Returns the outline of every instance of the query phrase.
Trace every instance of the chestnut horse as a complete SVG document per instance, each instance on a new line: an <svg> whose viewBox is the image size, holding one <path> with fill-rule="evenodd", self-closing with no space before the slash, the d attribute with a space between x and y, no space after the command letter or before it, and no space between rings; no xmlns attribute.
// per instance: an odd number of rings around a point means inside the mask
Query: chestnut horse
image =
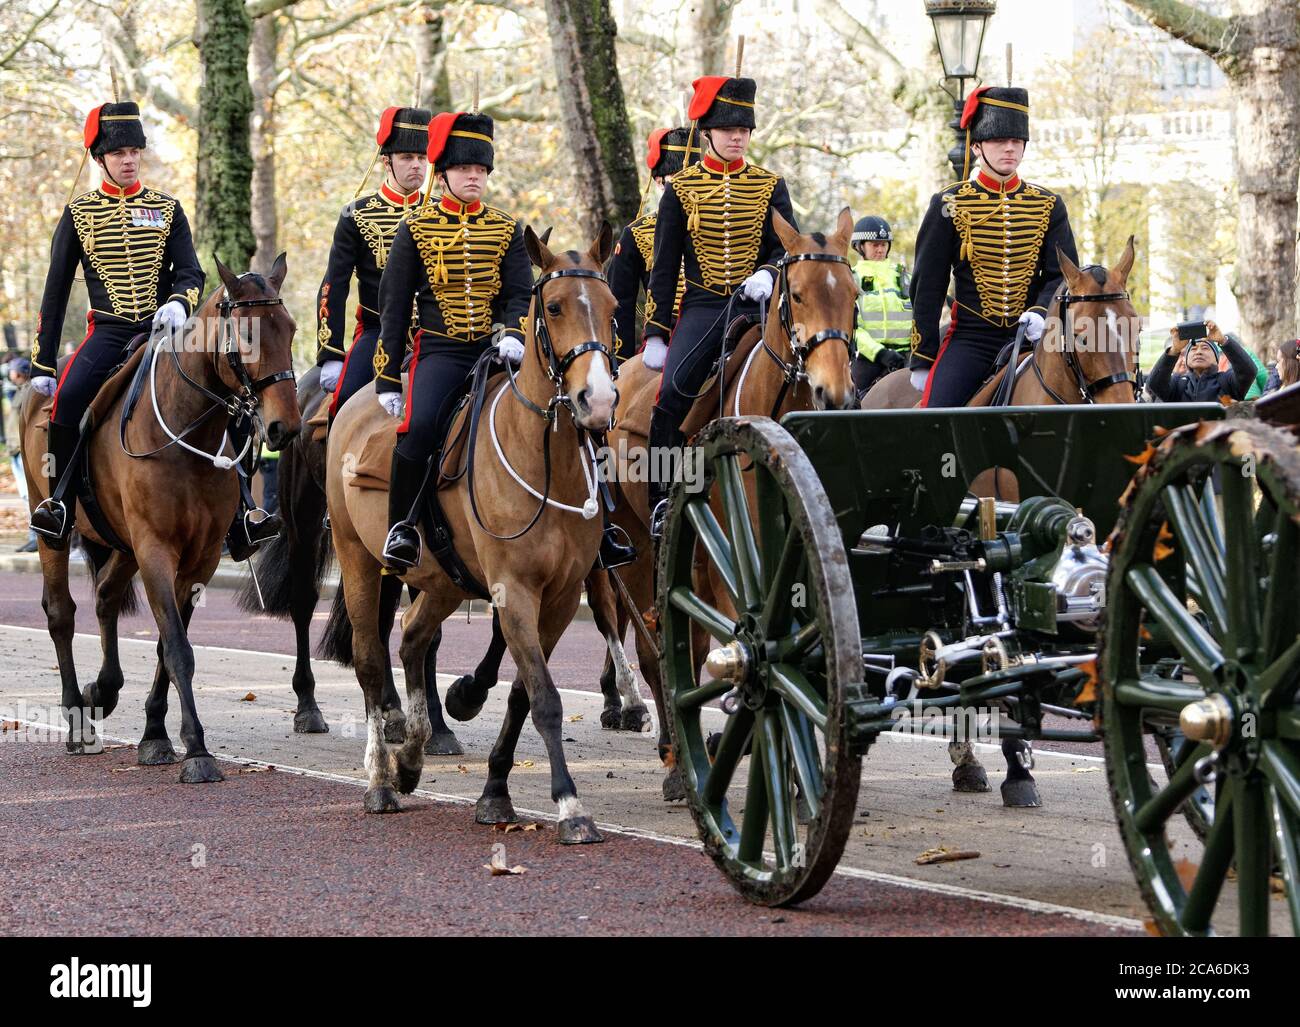
<svg viewBox="0 0 1300 1027"><path fill-rule="evenodd" d="M146 726L136 754L140 764L153 765L177 762L165 725L169 682L179 693L185 755L179 779L185 783L217 782L224 778L206 748L192 689L194 654L186 633L196 599L219 564L223 539L236 513L239 489L225 437L231 408L250 418L273 450L283 447L301 430L294 391L291 345L296 325L278 295L288 269L282 253L268 276L250 273L238 277L217 261L222 284L196 312L196 327L179 344L176 338L146 341L99 398L113 401L93 406L99 426L87 441L85 455L105 522L126 550L112 548L87 517L84 503L78 503L77 526L94 571L94 595L104 657L96 680L80 690L72 650L76 608L68 584L69 552L50 549L42 539L39 549L44 579L43 603L61 674L63 714L70 728L66 748L73 755L103 751L92 720L107 717L115 708L124 680L117 648L117 619L133 598L131 582L139 572L159 630L158 665L146 706ZM30 505L34 509L49 491L45 477L35 472L44 465L48 401L26 404L22 434ZM127 394L125 379L145 359L153 360L130 420L119 431L119 419Z"/></svg>
<svg viewBox="0 0 1300 1027"><path fill-rule="evenodd" d="M618 398L611 376L614 299L601 271L612 244L607 223L586 253L553 254L528 227L523 238L532 263L543 272L533 288L523 360L513 383L499 378L489 383L481 419L458 450L468 470L439 490L458 555L473 576L492 591L504 636L519 672L512 685L500 734L488 760L488 777L476 810L476 822L495 825L516 819L507 784L519 733L530 711L550 759L552 797L559 809L559 841L572 844L602 840L579 800L562 751L562 703L546 661L577 610L584 579L596 559L602 530L593 493L597 472L591 465L585 435L607 427ZM420 564L400 577L420 593L403 617L400 653L405 671L408 703L403 744L390 747L384 738L381 700L387 654L380 623L381 554L388 528L386 490L354 487L352 473L371 440L395 441L392 419L376 404L369 384L337 414L328 438L326 493L347 618L332 618L341 631L350 621L352 659L366 699L368 734L365 761L370 780L363 805L369 813L399 812L397 792L410 793L419 782L430 725L424 681L429 650L444 620L470 595L457 586L425 547Z"/></svg>

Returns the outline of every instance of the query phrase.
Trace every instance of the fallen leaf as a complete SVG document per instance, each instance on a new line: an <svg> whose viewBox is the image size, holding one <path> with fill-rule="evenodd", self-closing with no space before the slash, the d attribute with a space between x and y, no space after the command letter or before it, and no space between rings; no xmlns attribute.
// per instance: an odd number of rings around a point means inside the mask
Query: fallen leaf
<svg viewBox="0 0 1300 1027"><path fill-rule="evenodd" d="M1077 768L1073 768L1072 772L1077 774L1098 772L1099 768L1095 767L1079 767Z"/></svg>
<svg viewBox="0 0 1300 1027"><path fill-rule="evenodd" d="M482 865L489 870L492 876L520 875L526 873L526 868L521 865L511 867L507 865L502 846L493 850L489 864Z"/></svg>
<svg viewBox="0 0 1300 1027"><path fill-rule="evenodd" d="M1143 925L1148 934L1157 937L1161 937L1162 933L1157 926L1155 921L1150 918L1143 919Z"/></svg>
<svg viewBox="0 0 1300 1027"><path fill-rule="evenodd" d="M138 766L126 766L124 767L111 768L110 773L117 773L134 772L142 769Z"/></svg>
<svg viewBox="0 0 1300 1027"><path fill-rule="evenodd" d="M992 865L996 868L1010 868L1012 864L993 863Z"/></svg>
<svg viewBox="0 0 1300 1027"><path fill-rule="evenodd" d="M534 761L530 760L526 760L522 761L515 761L514 766L518 768L530 768L534 766Z"/></svg>
<svg viewBox="0 0 1300 1027"><path fill-rule="evenodd" d="M109 751L135 748L135 745L130 743L115 743L117 744L105 745L104 747L104 751Z"/></svg>
<svg viewBox="0 0 1300 1027"><path fill-rule="evenodd" d="M1149 630L1144 626L1139 626L1139 638L1143 641L1150 641L1154 638Z"/></svg>
<svg viewBox="0 0 1300 1027"><path fill-rule="evenodd" d="M1175 863L1175 870L1178 877L1185 890L1190 891L1193 885L1199 867L1186 858L1182 858Z"/></svg>
<svg viewBox="0 0 1300 1027"><path fill-rule="evenodd" d="M256 701L256 695L250 691L239 701L244 702L252 702Z"/></svg>
<svg viewBox="0 0 1300 1027"><path fill-rule="evenodd" d="M980 858L981 852L972 850L950 850L946 847L941 847L929 849L916 857L914 862L918 865L925 865Z"/></svg>
<svg viewBox="0 0 1300 1027"><path fill-rule="evenodd" d="M1161 562L1175 552L1174 548L1166 543L1173 541L1174 537L1170 531L1167 520L1162 525L1158 533L1153 549L1153 558L1155 562Z"/></svg>
<svg viewBox="0 0 1300 1027"><path fill-rule="evenodd" d="M0 722L0 732L7 732L11 729L15 731L19 730L21 726L18 721L7 721Z"/></svg>
<svg viewBox="0 0 1300 1027"><path fill-rule="evenodd" d="M505 833L510 833L515 831L534 832L539 830L539 825L534 822L526 823L522 824L517 822L492 825L493 829Z"/></svg>
<svg viewBox="0 0 1300 1027"><path fill-rule="evenodd" d="M583 715L579 714L568 716L567 721L573 723L579 722L584 719Z"/></svg>
<svg viewBox="0 0 1300 1027"><path fill-rule="evenodd" d="M246 767L241 767L237 772L241 774L247 774L267 772L273 771L274 768L270 766L248 766Z"/></svg>
<svg viewBox="0 0 1300 1027"><path fill-rule="evenodd" d="M1077 707L1087 703L1096 702L1098 697L1097 689L1098 683L1098 675L1096 661L1095 659L1079 665L1079 668L1087 675L1087 679L1072 704Z"/></svg>
<svg viewBox="0 0 1300 1027"><path fill-rule="evenodd" d="M468 768L462 764L458 764L456 770L461 774L468 774L469 772Z"/></svg>

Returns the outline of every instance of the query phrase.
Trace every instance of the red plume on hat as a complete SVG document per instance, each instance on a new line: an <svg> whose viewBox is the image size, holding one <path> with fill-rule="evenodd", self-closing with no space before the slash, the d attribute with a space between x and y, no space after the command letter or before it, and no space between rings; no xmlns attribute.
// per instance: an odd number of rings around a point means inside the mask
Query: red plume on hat
<svg viewBox="0 0 1300 1027"><path fill-rule="evenodd" d="M647 166L652 172L659 162L661 155L661 144L663 137L670 132L671 128L659 128L652 131L648 138Z"/></svg>
<svg viewBox="0 0 1300 1027"><path fill-rule="evenodd" d="M443 112L434 117L429 127L429 138L427 152L427 157L430 164L434 166L445 149L447 141L454 126L456 120L463 112Z"/></svg>
<svg viewBox="0 0 1300 1027"><path fill-rule="evenodd" d="M107 104L102 104L91 109L88 114L85 123L83 137L85 149L90 150L99 134L99 122L102 109Z"/></svg>
<svg viewBox="0 0 1300 1027"><path fill-rule="evenodd" d="M990 90L992 86L984 86L975 90L968 96L961 116L960 129L967 129L977 113L981 97Z"/></svg>
<svg viewBox="0 0 1300 1027"><path fill-rule="evenodd" d="M396 115L401 108L397 107L388 107L381 115L379 126L376 136L377 145L382 146L387 142L392 130L392 126Z"/></svg>
<svg viewBox="0 0 1300 1027"><path fill-rule="evenodd" d="M693 81L694 94L688 108L687 115L689 120L697 120L707 113L714 102L722 86L729 80L727 76L704 76Z"/></svg>

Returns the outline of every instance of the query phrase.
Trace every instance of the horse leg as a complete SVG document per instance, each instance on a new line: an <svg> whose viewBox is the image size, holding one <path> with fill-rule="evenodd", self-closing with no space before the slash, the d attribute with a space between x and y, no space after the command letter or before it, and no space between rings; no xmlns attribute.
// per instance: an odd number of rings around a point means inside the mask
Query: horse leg
<svg viewBox="0 0 1300 1027"><path fill-rule="evenodd" d="M620 623L619 610L609 572L593 571L586 580L586 588L593 619L607 646L606 668L612 669L613 685L617 688L618 705L614 708L622 711L615 723L607 723L607 715L611 710L611 698L606 683L606 674L602 672L601 689L605 696L605 707L601 715L601 726L640 732L653 731L653 720L642 699L622 642L625 625Z"/></svg>
<svg viewBox="0 0 1300 1027"><path fill-rule="evenodd" d="M501 627L498 607L493 606L492 637L488 649L472 675L463 675L450 686L445 698L446 712L454 719L465 722L476 718L485 702L488 690L497 683L502 660L507 649L507 643Z"/></svg>
<svg viewBox="0 0 1300 1027"><path fill-rule="evenodd" d="M324 505L322 501L321 513L305 525L295 524L295 533L305 527L314 537L306 539L297 534L289 540L291 588L290 611L295 633L296 658L292 686L298 701L294 716L294 733L328 733L329 727L315 697L315 679L311 664L310 627L320 595L316 572L317 548L326 544L321 520ZM309 481L302 487L316 489L315 484Z"/></svg>
<svg viewBox="0 0 1300 1027"><path fill-rule="evenodd" d="M181 736L186 748L180 779L181 783L213 783L225 780L216 762L206 749L203 729L198 716L193 691L194 653L187 636L186 621L177 600L177 556L157 538L137 551L149 555L141 562L140 573L159 631L165 670L177 690L181 709ZM191 601L188 589L184 592L186 605Z"/></svg>
<svg viewBox="0 0 1300 1027"><path fill-rule="evenodd" d="M77 755L102 753L103 747L94 725L83 709L81 692L78 686L72 646L76 606L69 589L68 572L69 554L67 549L56 551L40 541L39 552L44 578L42 605L47 617L48 630L55 647L61 682L61 708L69 732L65 745L67 753Z"/></svg>
<svg viewBox="0 0 1300 1027"><path fill-rule="evenodd" d="M528 692L520 678L516 678L509 691L506 711L499 733L488 758L488 773L483 792L476 805L475 820L481 824L514 823L517 819L508 791L508 776L514 764L514 754L519 734L529 711Z"/></svg>
<svg viewBox="0 0 1300 1027"><path fill-rule="evenodd" d="M652 694L659 720L658 754L667 772L662 783L662 793L664 801L680 801L686 798L685 787L676 764L671 742L669 714L666 704L659 669L659 655L656 648L644 638L642 632L633 629L639 668ZM654 565L648 556L619 571L625 571L624 580L630 594L639 611L649 611L654 609L653 581ZM624 611L627 617L643 615Z"/></svg>
<svg viewBox="0 0 1300 1027"><path fill-rule="evenodd" d="M444 715L437 686L437 655L442 639L441 624L437 624L425 657L424 674L426 701L430 723L430 736L424 751L426 755L460 755L464 753L463 747L447 724Z"/></svg>
<svg viewBox="0 0 1300 1027"><path fill-rule="evenodd" d="M379 628L384 664L384 678L381 699L381 709L384 722L384 737L389 744L402 744L407 737L406 720L395 685L390 647L390 639L403 586L401 580L391 575L382 575L380 580Z"/></svg>
<svg viewBox="0 0 1300 1027"><path fill-rule="evenodd" d="M1033 765L1032 748L1021 738L1003 738L1001 745L1007 765L1007 776L1000 788L1004 806L1016 808L1040 807L1042 802L1034 780L1030 771Z"/></svg>
<svg viewBox="0 0 1300 1027"><path fill-rule="evenodd" d="M124 681L118 649L118 619L125 600L130 591L137 566L134 558L117 551L113 551L96 576L94 588L96 617L99 622L103 660L97 678L82 691L82 706L88 710L103 710L98 719L106 718L115 709Z"/></svg>
<svg viewBox="0 0 1300 1027"><path fill-rule="evenodd" d="M165 648L161 639L157 647L158 661L154 680L145 704L146 723L143 735L137 746L137 762L141 765L163 765L179 762L179 757L175 752L167 731L165 722L168 705L168 692L170 680L165 663ZM187 631L194 607L192 601L187 601L181 611L182 619Z"/></svg>
<svg viewBox="0 0 1300 1027"><path fill-rule="evenodd" d="M948 743L949 756L954 766L952 774L953 787L955 791L976 793L989 791L990 787L986 773L975 754L973 743L968 740L964 741L953 740Z"/></svg>
<svg viewBox="0 0 1300 1027"><path fill-rule="evenodd" d="M455 598L436 598L428 593L420 593L403 619L399 653L405 671L408 707L406 718L406 736L396 756L398 791L408 795L418 784L432 730L428 707L428 682L425 676L428 668L431 645L444 620L453 613L458 603Z"/></svg>

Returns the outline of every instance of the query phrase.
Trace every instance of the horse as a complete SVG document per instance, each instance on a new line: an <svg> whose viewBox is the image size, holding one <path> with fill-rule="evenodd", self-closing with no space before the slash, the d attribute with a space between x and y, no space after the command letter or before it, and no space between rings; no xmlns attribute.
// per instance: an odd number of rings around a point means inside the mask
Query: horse
<svg viewBox="0 0 1300 1027"><path fill-rule="evenodd" d="M1047 314L1045 332L1027 357L1007 360L973 395L967 407L989 407L1005 396L1007 375L1016 376L1010 386L1010 406L1030 406L1136 402L1138 398L1138 316L1129 299L1126 285L1135 261L1134 240L1131 236L1119 261L1112 270L1095 264L1081 269L1058 248L1057 254L1063 278ZM1029 745L1019 738L1001 741L1008 774L1000 788L1005 806L1038 807L1042 802L1030 770L1032 759ZM911 387L907 369L883 377L861 400L862 409L900 409L917 406L921 394ZM955 791L983 792L991 789L970 741L949 743ZM1013 478L1004 469L994 468L980 474L969 486L974 494L1016 501L1019 495Z"/></svg>
<svg viewBox="0 0 1300 1027"><path fill-rule="evenodd" d="M529 713L547 749L562 844L584 844L603 840L579 799L562 750L562 704L546 661L577 610L584 578L595 561L602 531L595 491L597 469L591 466L585 434L607 427L619 398L611 376L615 301L601 270L612 247L612 232L606 223L586 252L553 253L529 227L522 233L530 261L542 272L533 287L523 359L518 372L489 382L482 396L482 416L467 425L464 407L453 425L442 467L459 460L465 469L439 482L439 494L458 556L473 578L491 588L504 636L518 670L474 818L484 825L516 820L507 784L518 736ZM469 596L428 550L400 579L420 593L402 618L400 654L405 671L408 703L404 742L391 748L384 738L379 705L387 653L380 631L381 554L388 527L386 490L356 487L369 442L377 465L385 468L395 437L391 419L377 405L371 383L339 412L328 436L326 496L342 584L331 620L335 648L349 648L368 709L365 811L377 814L401 811L398 793L409 794L419 782L430 725L424 685L431 645L443 621Z"/></svg>
<svg viewBox="0 0 1300 1027"><path fill-rule="evenodd" d="M101 721L114 711L124 682L117 646L118 617L133 608L133 579L138 571L159 630L158 665L146 705L146 726L136 754L140 765L160 765L178 762L165 726L169 683L174 683L179 694L185 752L179 781L210 784L224 778L206 747L192 689L194 654L186 632L196 602L220 561L223 538L236 513L239 490L231 459L223 454L232 413L261 426L270 449L281 449L299 432L301 423L294 397L291 345L296 326L279 295L288 265L281 253L269 274L234 275L219 259L216 266L223 284L199 307L196 329L179 346L176 339L148 340L105 385L89 411L96 427L84 445L99 514L92 520L84 502L78 504L77 528L92 568L95 605L104 657L95 681L79 690L72 648L76 609L68 585L69 553L40 543L44 609L57 654L70 755L103 752L92 718ZM49 401L26 404L21 442L32 510L49 491L45 478L32 472L43 465ZM130 420L121 421L123 404L135 400Z"/></svg>

